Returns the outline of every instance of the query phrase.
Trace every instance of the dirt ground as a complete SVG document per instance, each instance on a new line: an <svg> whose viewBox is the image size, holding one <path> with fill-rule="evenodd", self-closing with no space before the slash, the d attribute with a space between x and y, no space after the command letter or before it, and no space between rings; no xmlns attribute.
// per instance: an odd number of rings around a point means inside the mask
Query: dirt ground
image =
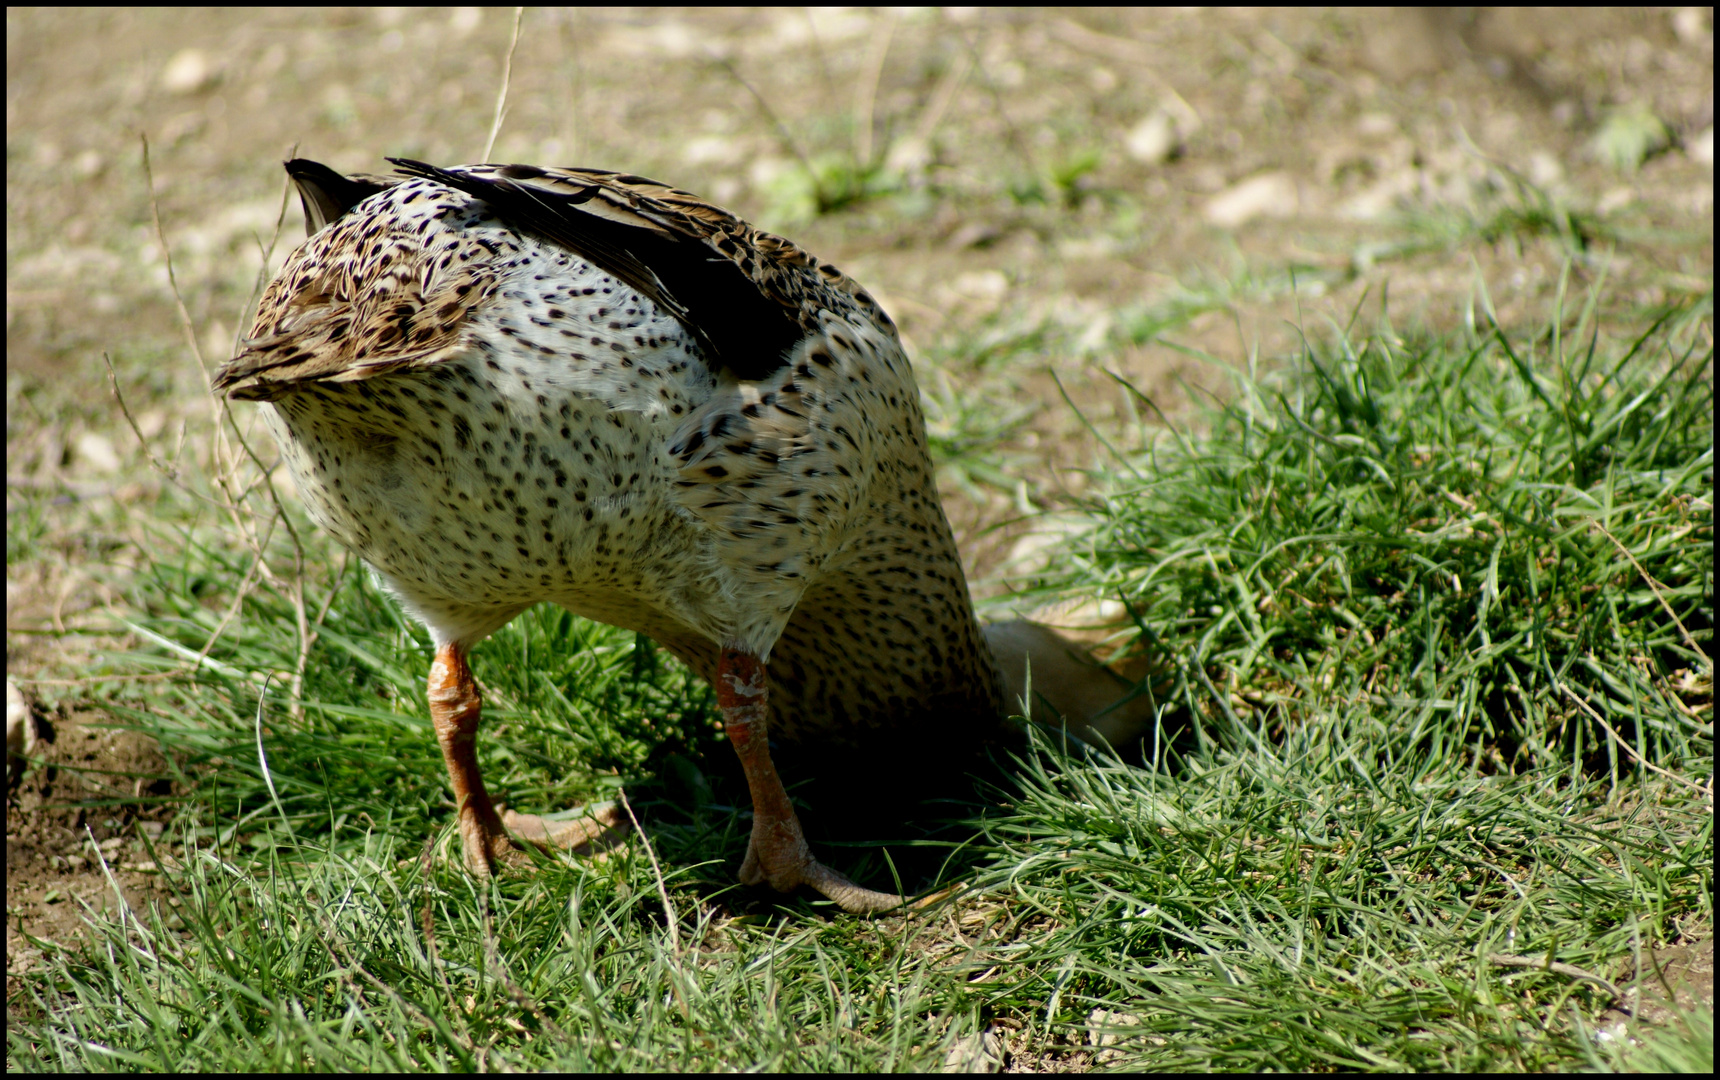
<svg viewBox="0 0 1720 1080"><path fill-rule="evenodd" d="M1566 270L1566 246L1522 229L1490 239L1461 231L1538 191L1613 231L1610 259L1570 266L1572 311L1604 271L1608 304L1647 306L1712 290L1713 43L1710 9L1481 10L1296 10L527 11L509 73L508 109L490 160L599 166L646 174L707 195L793 238L871 287L902 327L930 398L952 382L1037 413L996 450L1018 462L1016 493L950 487L946 495L980 591L1022 551L1018 510L1055 508L1095 449L1059 398L1054 375L1100 429L1118 430L1130 407L1105 370L1121 374L1173 416L1225 380L1199 351L1236 363L1293 350L1299 330L1375 320L1387 294L1396 326L1454 326L1491 303L1507 326L1543 318ZM7 17L7 676L27 697L37 739L27 768L13 770L7 801L7 983L37 955L23 935L61 940L78 929L81 905L148 898L154 880L141 837L159 833L167 765L141 735L115 731L84 674L95 657L129 642L121 625L132 568L165 555L142 527L171 493L148 459L195 453L212 411L204 376L244 327L284 197L280 161L295 151L348 171L384 171L386 153L445 163L481 160L512 31L512 13L463 9L359 11L9 9ZM804 179L806 163L826 177L874 164L877 193L821 215ZM971 356L1034 327L1052 327L1043 349L998 371ZM156 229L139 136L148 137L155 193L182 315ZM303 234L295 201L267 265L272 270ZM107 386L110 359L147 453ZM1126 332L1172 314L1162 334Z"/></svg>

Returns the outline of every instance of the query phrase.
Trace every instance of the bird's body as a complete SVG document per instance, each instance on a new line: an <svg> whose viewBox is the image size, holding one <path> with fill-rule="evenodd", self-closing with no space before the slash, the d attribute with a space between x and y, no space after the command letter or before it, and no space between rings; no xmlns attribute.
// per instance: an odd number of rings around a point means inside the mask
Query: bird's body
<svg viewBox="0 0 1720 1080"><path fill-rule="evenodd" d="M477 690L463 659L470 646L541 600L651 636L714 683L755 796L755 835L743 879L812 884L858 910L896 899L823 881L801 838L761 737L764 727L785 743L900 760L895 741L911 735L923 757L994 732L1002 710L1001 682L974 615L955 546L935 489L913 374L891 321L858 285L789 244L687 194L635 176L522 166L402 167L411 179L344 178L310 162L290 162L314 231L265 293L247 348L217 371L215 386L234 397L270 402L270 423L312 517L373 567L438 645L430 701L461 811L468 860L479 870L506 839L476 769ZM798 878L772 861L814 867Z"/></svg>

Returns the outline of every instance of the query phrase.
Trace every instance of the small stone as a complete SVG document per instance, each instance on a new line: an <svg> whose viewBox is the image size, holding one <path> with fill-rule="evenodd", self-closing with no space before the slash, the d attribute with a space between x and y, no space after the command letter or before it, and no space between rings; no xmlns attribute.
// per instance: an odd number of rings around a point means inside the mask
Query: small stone
<svg viewBox="0 0 1720 1080"><path fill-rule="evenodd" d="M12 680L7 679L6 687L7 743L8 757L26 756L33 751L35 739L35 733L28 701Z"/></svg>
<svg viewBox="0 0 1720 1080"><path fill-rule="evenodd" d="M206 53L196 48L185 48L175 54L162 69L160 80L161 87L170 93L182 95L194 93L206 87L214 77L214 69Z"/></svg>
<svg viewBox="0 0 1720 1080"><path fill-rule="evenodd" d="M948 1050L941 1071L945 1073L999 1073L1004 1067L1004 1051L1002 1039L996 1025L989 1025L986 1029L957 1039Z"/></svg>
<svg viewBox="0 0 1720 1080"><path fill-rule="evenodd" d="M1710 125L1690 139L1687 144L1687 153L1693 161L1707 166L1712 170L1714 159L1714 127Z"/></svg>
<svg viewBox="0 0 1720 1080"><path fill-rule="evenodd" d="M993 301L1000 300L1009 289L1008 278L998 269L963 272L952 281L950 286L953 291L963 297L974 299Z"/></svg>
<svg viewBox="0 0 1720 1080"><path fill-rule="evenodd" d="M1155 111L1143 119L1129 132L1124 141L1125 149L1131 158L1145 164L1156 165L1168 160L1177 148L1179 139L1171 117L1163 111Z"/></svg>
<svg viewBox="0 0 1720 1080"><path fill-rule="evenodd" d="M1101 1065L1113 1063L1123 1056L1122 1051L1115 1048L1121 1037L1118 1032L1118 1028L1138 1026L1140 1018L1132 1014L1102 1009L1097 1009L1088 1015L1088 1044L1097 1048L1093 1059L1095 1064Z"/></svg>
<svg viewBox="0 0 1720 1080"><path fill-rule="evenodd" d="M1677 39L1683 44L1692 46L1699 45L1712 38L1712 27L1709 21L1709 12L1700 7L1682 7L1673 12L1671 18L1672 28Z"/></svg>
<svg viewBox="0 0 1720 1080"><path fill-rule="evenodd" d="M72 165L73 172L82 179L92 179L98 176L104 171L106 164L105 160L99 152L93 149L86 149L78 154L74 159Z"/></svg>
<svg viewBox="0 0 1720 1080"><path fill-rule="evenodd" d="M980 221L972 221L962 225L953 232L948 239L946 245L951 250L961 250L988 246L1003 235L995 225Z"/></svg>
<svg viewBox="0 0 1720 1080"><path fill-rule="evenodd" d="M1260 217L1287 217L1293 215L1297 206L1297 192L1295 184L1286 172L1274 171L1257 175L1235 184L1211 198L1203 208L1203 215L1209 223L1222 228L1234 229Z"/></svg>
<svg viewBox="0 0 1720 1080"><path fill-rule="evenodd" d="M1529 156L1528 165L1529 178L1535 184L1543 188L1552 186L1564 178L1564 169L1556 157L1545 151L1536 151Z"/></svg>
<svg viewBox="0 0 1720 1080"><path fill-rule="evenodd" d="M108 474L118 471L121 466L121 462L112 441L105 436L94 432L84 432L75 441L76 460L82 462L88 471L100 474Z"/></svg>

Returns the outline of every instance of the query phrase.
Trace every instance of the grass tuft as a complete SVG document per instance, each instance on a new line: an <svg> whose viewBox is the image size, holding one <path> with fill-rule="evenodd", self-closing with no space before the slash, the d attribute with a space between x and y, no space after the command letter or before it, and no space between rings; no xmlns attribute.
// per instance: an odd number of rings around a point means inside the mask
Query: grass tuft
<svg viewBox="0 0 1720 1080"><path fill-rule="evenodd" d="M1423 774L1460 754L1488 772L1534 767L1600 770L1614 781L1648 762L1700 774L1711 755L1712 527L1712 347L1688 331L1699 312L1666 313L1607 356L1593 328L1562 333L1557 323L1521 342L1494 330L1457 340L1403 340L1387 329L1362 343L1307 349L1296 368L1266 379L1238 377L1235 398L1212 410L1206 437L1159 434L1147 448L1098 478L1107 493L1089 505L1099 524L1050 586L1125 603L1141 647L1176 661L1178 674L1163 703L1200 745L1324 753L1364 777Z"/></svg>

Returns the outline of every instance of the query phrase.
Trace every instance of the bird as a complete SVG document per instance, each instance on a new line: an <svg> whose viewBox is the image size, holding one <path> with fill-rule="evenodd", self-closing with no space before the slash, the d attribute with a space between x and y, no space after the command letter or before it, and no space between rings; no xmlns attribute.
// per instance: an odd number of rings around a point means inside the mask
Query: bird
<svg viewBox="0 0 1720 1080"><path fill-rule="evenodd" d="M467 657L475 644L539 601L649 636L709 682L754 805L741 882L788 892L807 885L849 912L884 912L904 898L861 886L814 858L770 747L804 748L909 785L974 743L1003 737L1007 684L976 617L954 537L937 492L915 377L896 326L874 298L838 268L692 194L637 175L596 169L489 163L443 167L392 157L393 175L345 174L304 158L284 163L302 203L308 235L267 287L242 347L211 376L215 392L259 405L311 518L363 561L434 641L426 700L454 793L463 862L482 879L526 846L573 847L592 839L593 827L499 809L484 784L475 750L482 696Z"/></svg>

